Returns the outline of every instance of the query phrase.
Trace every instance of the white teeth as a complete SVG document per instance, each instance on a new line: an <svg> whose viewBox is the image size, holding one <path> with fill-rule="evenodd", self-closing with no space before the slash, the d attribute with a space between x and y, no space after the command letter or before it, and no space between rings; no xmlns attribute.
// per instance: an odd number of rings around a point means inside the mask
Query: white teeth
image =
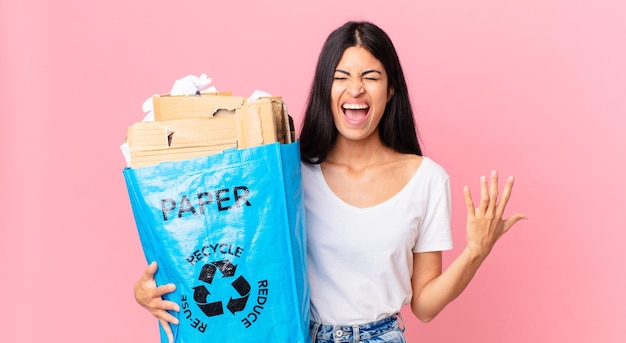
<svg viewBox="0 0 626 343"><path fill-rule="evenodd" d="M370 107L366 104L344 104L342 107L345 109L351 109L355 110L362 109L366 109Z"/></svg>

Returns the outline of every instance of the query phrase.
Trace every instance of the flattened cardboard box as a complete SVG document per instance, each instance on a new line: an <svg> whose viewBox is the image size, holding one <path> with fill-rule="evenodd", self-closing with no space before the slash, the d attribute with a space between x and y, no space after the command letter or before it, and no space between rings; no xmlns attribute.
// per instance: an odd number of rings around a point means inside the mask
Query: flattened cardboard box
<svg viewBox="0 0 626 343"><path fill-rule="evenodd" d="M157 164L164 161L174 161L219 153L230 148L247 148L277 142L285 144L295 142L295 132L292 119L288 114L281 97L267 97L248 102L246 98L233 96L228 92L213 94L204 94L193 96L180 96L162 95L153 97L155 122L143 122L134 124L129 128L126 140L129 144L131 159L130 168L137 168Z"/></svg>
<svg viewBox="0 0 626 343"><path fill-rule="evenodd" d="M160 121L190 118L206 118L216 116L240 113L240 117L254 120L257 110L262 122L264 132L263 136L265 140L263 144L271 143L272 132L277 132L274 140L285 144L295 141L294 133L286 107L281 97L277 96L271 97L264 97L251 101L244 97L232 96L229 92L215 93L187 96L155 95L153 99L155 120ZM273 113L273 123L269 120Z"/></svg>

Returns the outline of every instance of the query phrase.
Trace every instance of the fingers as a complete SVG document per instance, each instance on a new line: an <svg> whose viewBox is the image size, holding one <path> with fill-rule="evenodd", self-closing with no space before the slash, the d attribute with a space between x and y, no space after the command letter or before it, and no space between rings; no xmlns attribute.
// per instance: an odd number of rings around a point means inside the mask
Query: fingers
<svg viewBox="0 0 626 343"><path fill-rule="evenodd" d="M476 214L485 214L494 219L498 219L502 218L505 209L511 196L514 181L514 177L510 176L506 182L502 193L500 196L498 186L499 178L497 170L493 170L491 173L489 183L484 175L480 177L480 200L479 207L475 207L468 186L464 187L465 202L467 207L468 214L476 212Z"/></svg>
<svg viewBox="0 0 626 343"><path fill-rule="evenodd" d="M465 186L464 188L465 204L466 202L467 212L468 216L473 217L475 214L475 207L472 198L469 186Z"/></svg>
<svg viewBox="0 0 626 343"><path fill-rule="evenodd" d="M160 304L159 305L159 309L165 310L169 310L178 312L181 310L180 309L179 305L175 302L167 300L161 300Z"/></svg>
<svg viewBox="0 0 626 343"><path fill-rule="evenodd" d="M166 303L173 303L169 301L163 301L164 304L163 304L161 309L156 310L152 311L154 316L161 320L165 320L169 323L175 324L179 324L177 317L176 317L167 310L178 311L178 307L177 305L165 304Z"/></svg>
<svg viewBox="0 0 626 343"><path fill-rule="evenodd" d="M170 283L165 285L159 286L154 289L153 295L156 297L161 297L166 294L170 293L176 290L176 286L174 284Z"/></svg>
<svg viewBox="0 0 626 343"><path fill-rule="evenodd" d="M171 328L168 322L162 319L159 319L159 321L163 329L166 334L169 343L173 343L174 341L173 333Z"/></svg>
<svg viewBox="0 0 626 343"><path fill-rule="evenodd" d="M496 170L491 171L491 179L489 185L489 196L488 209L490 213L495 213L496 207L496 203L498 196L498 174Z"/></svg>
<svg viewBox="0 0 626 343"><path fill-rule="evenodd" d="M496 209L498 194L498 174L495 170L491 172L491 177L488 184L486 176L481 176L480 181L480 189L481 195L478 209L474 207L470 192L469 191L469 187L465 186L464 190L467 209L468 209L468 213L473 212L477 210L481 213L495 213Z"/></svg>
<svg viewBox="0 0 626 343"><path fill-rule="evenodd" d="M135 298L138 303L150 311L159 321L167 337L169 342L174 342L174 337L170 324L179 325L178 319L168 311L180 311L179 305L175 302L163 299L163 296L176 290L176 286L171 283L156 287L155 276L157 269L157 262L152 262L145 269L140 279L135 285Z"/></svg>
<svg viewBox="0 0 626 343"><path fill-rule="evenodd" d="M155 278L154 276L156 272L157 268L157 263L158 262L154 261L147 266L142 276L138 282L137 281L136 287L140 287L145 289L149 292L151 296L160 297L168 293L170 293L176 290L176 286L171 283L156 287Z"/></svg>
<svg viewBox="0 0 626 343"><path fill-rule="evenodd" d="M475 208L468 185L464 187L464 195L468 214L467 221L467 243L470 250L476 256L487 256L499 238L506 232L516 223L522 219L528 218L524 214L518 213L507 219L503 219L503 214L510 198L514 181L514 177L508 177L501 195L499 194L498 179L498 172L494 170L490 173L489 181L486 176L481 176L480 181L480 203Z"/></svg>
<svg viewBox="0 0 626 343"><path fill-rule="evenodd" d="M481 196L479 208L482 214L486 211L489 205L489 194L487 182L485 176L481 176L480 180Z"/></svg>
<svg viewBox="0 0 626 343"><path fill-rule="evenodd" d="M164 310L157 310L153 314L159 321L170 343L174 342L173 332L170 323L175 325L179 325L179 320L174 316L168 312ZM164 301L165 304L169 301ZM171 303L173 302L168 302Z"/></svg>
<svg viewBox="0 0 626 343"><path fill-rule="evenodd" d="M134 290L135 299L140 305L150 310L154 314L160 310L168 310L179 311L179 307L177 303L165 300L163 300L163 296L175 291L176 287L173 283L157 286L154 276L157 266L155 262L152 262L145 270L141 278L135 283Z"/></svg>
<svg viewBox="0 0 626 343"><path fill-rule="evenodd" d="M154 261L148 265L144 271L140 281L142 282L154 280L154 276L157 270L158 266L156 261Z"/></svg>
<svg viewBox="0 0 626 343"><path fill-rule="evenodd" d="M172 301L167 300L163 300L159 298L156 299L147 306L146 307L157 319L165 321L172 324L179 324L178 318L168 311L172 311L179 312L180 308L178 304Z"/></svg>
<svg viewBox="0 0 626 343"><path fill-rule="evenodd" d="M507 179L504 190L496 211L497 216L501 218L503 215L506 206L509 200L511 195L514 182L514 178L515 177L511 176Z"/></svg>
<svg viewBox="0 0 626 343"><path fill-rule="evenodd" d="M164 300L163 296L175 290L175 287L172 283L154 288L153 286L141 287L144 285L140 285L135 292L135 297L138 303L152 312L156 314L157 311L164 310L180 311L178 304L172 301Z"/></svg>
<svg viewBox="0 0 626 343"><path fill-rule="evenodd" d="M528 219L527 215L521 213L517 213L512 216L505 220L504 219L503 229L503 233L506 233L513 225L519 221L524 219Z"/></svg>
<svg viewBox="0 0 626 343"><path fill-rule="evenodd" d="M158 319L178 326L179 322L178 318L168 311L174 311L179 312L179 306L173 302L169 301L159 301L152 304L154 305L146 308Z"/></svg>

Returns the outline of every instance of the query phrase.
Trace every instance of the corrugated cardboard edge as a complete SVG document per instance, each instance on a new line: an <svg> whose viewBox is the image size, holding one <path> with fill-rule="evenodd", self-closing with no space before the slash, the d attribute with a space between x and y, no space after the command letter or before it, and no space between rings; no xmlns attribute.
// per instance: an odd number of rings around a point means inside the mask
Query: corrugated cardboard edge
<svg viewBox="0 0 626 343"><path fill-rule="evenodd" d="M278 141L277 139L276 126L271 99L263 98L251 102L247 102L235 111L237 127L238 147L243 148L253 147Z"/></svg>
<svg viewBox="0 0 626 343"><path fill-rule="evenodd" d="M232 112L241 107L244 103L246 98L228 95L230 92L223 93L175 96L169 95L157 95L153 96L154 117L156 121L162 121L192 118L212 117L221 110Z"/></svg>

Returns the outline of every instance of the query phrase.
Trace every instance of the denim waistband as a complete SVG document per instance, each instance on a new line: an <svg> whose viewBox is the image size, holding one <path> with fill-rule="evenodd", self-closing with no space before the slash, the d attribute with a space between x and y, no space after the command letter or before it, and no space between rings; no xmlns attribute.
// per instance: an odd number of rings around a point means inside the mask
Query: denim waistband
<svg viewBox="0 0 626 343"><path fill-rule="evenodd" d="M317 340L332 340L335 342L357 342L378 336L394 330L399 330L404 331L404 324L399 313L383 318L383 319L369 323L357 325L335 325L323 324L312 321L310 323L310 335L313 343L316 343Z"/></svg>

